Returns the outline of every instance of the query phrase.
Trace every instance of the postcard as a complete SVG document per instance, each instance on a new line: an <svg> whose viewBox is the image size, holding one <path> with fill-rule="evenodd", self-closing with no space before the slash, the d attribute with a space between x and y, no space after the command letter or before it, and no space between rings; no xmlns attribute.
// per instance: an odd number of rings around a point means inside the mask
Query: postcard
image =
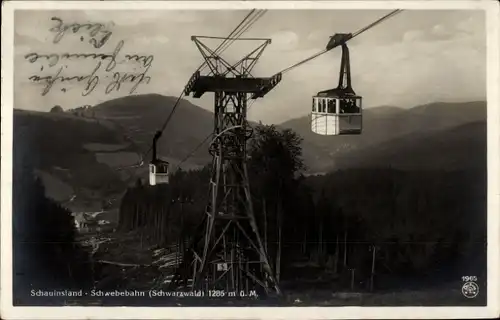
<svg viewBox="0 0 500 320"><path fill-rule="evenodd" d="M499 316L499 91L499 3L490 1L243 1L13 1L4 3L2 15L2 258L1 317L7 319L190 319L475 318Z"/></svg>

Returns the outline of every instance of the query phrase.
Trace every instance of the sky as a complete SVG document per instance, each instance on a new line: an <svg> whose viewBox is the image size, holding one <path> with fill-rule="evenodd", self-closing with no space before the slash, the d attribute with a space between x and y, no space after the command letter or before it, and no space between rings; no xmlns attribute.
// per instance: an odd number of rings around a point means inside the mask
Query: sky
<svg viewBox="0 0 500 320"><path fill-rule="evenodd" d="M117 86L113 77L126 78L127 73L140 74L146 72L143 82L139 84L133 94L154 93L178 97L195 69L204 61L191 35L227 36L250 11L188 10L112 11L108 10L68 11L16 11L15 13L14 62L14 108L47 111L55 105L68 109L84 105L92 105L130 94L133 84L126 81ZM484 11L462 10L405 10L348 42L350 50L352 85L357 94L362 96L365 108L387 105L406 108L437 101L445 102L486 100L486 36ZM355 32L392 10L268 10L242 37L270 38L273 42L267 46L252 75L262 77L268 77L324 49L331 35L337 32ZM327 53L286 73L280 84L264 98L254 102L248 112L248 119L268 123L278 123L309 114L312 96L319 91L336 87L340 65L340 47ZM100 53L111 54L122 40L123 45L118 55L118 65L111 71L104 70L109 61L104 61L93 75L100 78L91 94L83 95L91 77L79 82L55 82L46 94L42 95L46 84L33 82L29 77L55 75L69 77L91 75L99 61L91 59L61 59L52 66L43 57L31 63L26 54ZM97 49L89 41L89 30L82 29L76 32L66 31L58 42L54 43L58 21L52 21L53 16L60 18L63 24L102 23L104 31L110 31L111 35L102 47ZM221 56L230 62L235 62L258 45L256 41L236 41ZM209 110L213 110L213 93L207 93L201 99L187 98L193 103ZM153 60L148 70L140 61L126 61L126 54L152 56ZM213 50L220 43L215 40L202 41ZM100 40L107 33L99 32L95 37Z"/></svg>

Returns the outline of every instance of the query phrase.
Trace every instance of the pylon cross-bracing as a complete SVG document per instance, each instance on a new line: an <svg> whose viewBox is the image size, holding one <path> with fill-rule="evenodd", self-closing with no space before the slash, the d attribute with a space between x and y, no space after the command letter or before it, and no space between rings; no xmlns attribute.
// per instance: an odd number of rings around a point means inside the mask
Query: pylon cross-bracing
<svg viewBox="0 0 500 320"><path fill-rule="evenodd" d="M214 92L214 127L212 143L209 150L213 157L208 203L206 209L206 216L192 240L191 244L184 254L184 258L172 282L175 287L190 287L194 290L224 290L228 292L246 292L253 290L268 293L280 293L269 259L261 238L254 214L246 164L247 156L246 144L252 133L246 118L248 100L262 97L278 84L281 79L281 74L266 78L252 77L251 72L266 46L270 43L270 39L229 39L229 41L253 41L259 43L256 48L232 65L202 42L201 39L210 38L193 36L192 39L200 51L209 69L204 76L200 70L194 73L185 89L185 94L198 98L207 92Z"/></svg>

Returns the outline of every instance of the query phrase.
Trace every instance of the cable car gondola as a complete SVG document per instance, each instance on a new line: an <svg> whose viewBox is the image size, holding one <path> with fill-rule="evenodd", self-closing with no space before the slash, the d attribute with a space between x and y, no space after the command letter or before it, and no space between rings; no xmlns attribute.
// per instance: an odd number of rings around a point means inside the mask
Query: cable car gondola
<svg viewBox="0 0 500 320"><path fill-rule="evenodd" d="M169 162L161 160L157 158L157 153L156 144L162 133L161 131L157 131L153 139L153 143L152 150L153 154L152 156L152 160L149 165L149 182L151 186L159 184L169 184Z"/></svg>
<svg viewBox="0 0 500 320"><path fill-rule="evenodd" d="M327 46L327 51L339 45L342 47L342 55L338 87L333 89L326 90L318 92L313 98L311 118L311 128L313 132L322 135L362 134L362 97L357 95L352 88L351 80L349 54L349 50L345 42L353 36L350 34L335 34L330 40Z"/></svg>

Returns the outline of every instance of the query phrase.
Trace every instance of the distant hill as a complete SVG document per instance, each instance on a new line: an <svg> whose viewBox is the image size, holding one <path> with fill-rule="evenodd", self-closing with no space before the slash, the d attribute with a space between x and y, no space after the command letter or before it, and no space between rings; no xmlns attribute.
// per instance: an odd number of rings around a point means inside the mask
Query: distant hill
<svg viewBox="0 0 500 320"><path fill-rule="evenodd" d="M172 111L177 99L176 97L164 96L156 94L149 94L124 97L107 101L97 105L92 108L97 118L107 119L121 126L127 136L144 152L150 148L154 134L157 130L161 128ZM172 161L183 159L212 131L213 121L213 113L199 107L186 100L181 99L175 112L158 143L158 152ZM200 148L198 152L190 158L191 163L204 164L211 159L206 148Z"/></svg>
<svg viewBox="0 0 500 320"><path fill-rule="evenodd" d="M311 172L324 172L334 167L338 158L353 151L371 147L387 141L414 133L428 133L432 131L437 131L469 123L486 120L486 102L451 103L435 103L419 106L409 109L405 109L389 106L371 108L364 111L363 116L363 134L354 136L321 136L312 132L310 126L310 116L290 120L281 124L280 127L289 128L295 131L304 138L303 147L304 159Z"/></svg>
<svg viewBox="0 0 500 320"><path fill-rule="evenodd" d="M99 199L119 192L125 187L119 174L107 165L97 161L96 153L86 149L86 145L95 143L120 146L126 150L129 146L118 132L104 125L97 120L80 118L62 113L55 113L14 110L14 117L13 121L14 129L13 135L14 165L19 165L20 157L27 158L45 183L47 195L63 203L70 200L74 194L79 194L78 200L82 206L93 199Z"/></svg>
<svg viewBox="0 0 500 320"><path fill-rule="evenodd" d="M435 131L409 134L369 147L341 155L337 158L336 163L331 169L374 167L389 167L406 170L449 170L486 169L487 141L486 121L478 121L446 129Z"/></svg>
<svg viewBox="0 0 500 320"><path fill-rule="evenodd" d="M14 138L15 152L29 155L38 173L43 179L50 197L74 207L100 207L100 199L118 197L125 188L125 184L133 183L137 177L146 177L147 166L137 169L129 167L140 162L140 155L150 148L154 133L161 127L172 110L177 98L151 94L125 97L108 101L88 109L63 112L40 112L21 110L14 110ZM174 166L183 159L211 132L213 123L213 114L182 99L174 115L158 144L159 155L169 160ZM203 165L211 160L206 147L201 147L182 167L190 167ZM79 195L70 202L73 194ZM143 159L147 163L150 159Z"/></svg>
<svg viewBox="0 0 500 320"><path fill-rule="evenodd" d="M28 155L45 184L50 197L77 209L100 209L102 200L119 199L127 184L133 183L137 177L147 178L147 165L137 169L129 167L140 162L140 155L150 148L154 132L160 128L172 110L177 98L153 94L123 97L104 102L91 108L80 109L76 112L39 112L19 110L14 110L14 139L15 153ZM435 103L406 110L390 106L367 109L364 114L364 133L358 136L320 136L311 132L308 117L287 121L279 126L294 130L304 138L303 145L304 157L310 173L326 171L341 167L391 163L411 167L420 159L430 165L439 165L438 156L449 165L452 158L456 160L458 166L464 165L470 152L481 152L485 146L485 133L486 105L483 101L457 104ZM159 142L159 154L175 165L191 153L212 130L214 114L182 99L175 114ZM211 160L205 144L184 165L192 168L206 164Z"/></svg>

